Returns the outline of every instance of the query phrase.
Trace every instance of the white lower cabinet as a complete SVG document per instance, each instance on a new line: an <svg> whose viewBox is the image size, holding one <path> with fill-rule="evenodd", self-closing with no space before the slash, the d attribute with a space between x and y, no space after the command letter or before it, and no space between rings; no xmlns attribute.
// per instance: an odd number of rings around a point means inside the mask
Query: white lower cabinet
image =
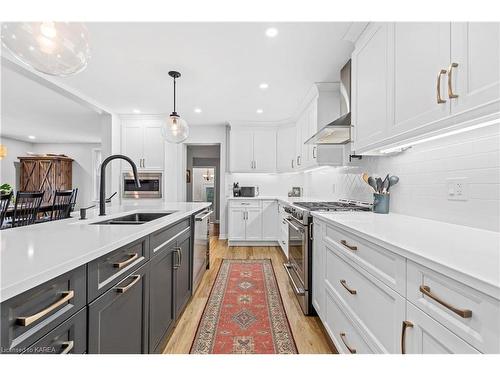
<svg viewBox="0 0 500 375"><path fill-rule="evenodd" d="M262 240L271 241L277 241L279 236L278 233L278 222L279 224L278 205L276 200L262 200Z"/></svg>
<svg viewBox="0 0 500 375"><path fill-rule="evenodd" d="M278 203L279 216L278 216L279 238L278 237L279 244L282 249L284 253L286 258L288 259L288 224L285 220L285 218L289 215L284 211L284 207L282 204Z"/></svg>
<svg viewBox="0 0 500 375"><path fill-rule="evenodd" d="M276 242L279 238L278 227L279 223L278 206L276 199L234 199L229 201L228 234L229 246L232 246L235 242L262 243Z"/></svg>
<svg viewBox="0 0 500 375"><path fill-rule="evenodd" d="M255 241L262 240L262 232L263 234L262 225L262 210L259 206L259 208L248 208L246 211L246 240L250 241L255 240Z"/></svg>
<svg viewBox="0 0 500 375"><path fill-rule="evenodd" d="M407 314L406 327L402 326L402 344L405 354L468 354L481 353L466 342L454 334L445 327L414 306L410 302L407 305Z"/></svg>
<svg viewBox="0 0 500 375"><path fill-rule="evenodd" d="M443 353L500 353L500 301L436 271L412 261L359 237L345 228L341 229L328 221L318 220L314 218L313 260L313 305L337 349L341 353Z"/></svg>
<svg viewBox="0 0 500 375"><path fill-rule="evenodd" d="M229 210L229 219L228 226L229 240L232 240L236 241L240 240L242 241L246 239L246 209L239 207L231 207Z"/></svg>

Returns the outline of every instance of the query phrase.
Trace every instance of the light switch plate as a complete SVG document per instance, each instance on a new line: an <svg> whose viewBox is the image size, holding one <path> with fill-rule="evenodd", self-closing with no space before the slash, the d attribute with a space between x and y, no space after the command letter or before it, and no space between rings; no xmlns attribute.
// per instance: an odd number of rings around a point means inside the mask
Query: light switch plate
<svg viewBox="0 0 500 375"><path fill-rule="evenodd" d="M447 194L448 200L463 201L467 201L468 197L469 187L468 178L464 177L458 177L456 178L451 178L447 179Z"/></svg>

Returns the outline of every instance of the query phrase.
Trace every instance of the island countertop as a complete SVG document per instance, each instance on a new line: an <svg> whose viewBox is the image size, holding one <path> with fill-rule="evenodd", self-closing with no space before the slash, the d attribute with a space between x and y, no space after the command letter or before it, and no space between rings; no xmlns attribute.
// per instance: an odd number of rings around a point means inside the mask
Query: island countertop
<svg viewBox="0 0 500 375"><path fill-rule="evenodd" d="M77 211L73 214L74 218L9 229L0 232L1 241L0 266L0 303L8 299L91 261L114 250L209 207L212 203L202 202L128 201L120 205L107 207L108 214L103 217L98 216L98 208L87 212L88 220L79 220ZM89 225L93 223L137 212L164 212L169 211L174 213L153 221L138 225Z"/></svg>

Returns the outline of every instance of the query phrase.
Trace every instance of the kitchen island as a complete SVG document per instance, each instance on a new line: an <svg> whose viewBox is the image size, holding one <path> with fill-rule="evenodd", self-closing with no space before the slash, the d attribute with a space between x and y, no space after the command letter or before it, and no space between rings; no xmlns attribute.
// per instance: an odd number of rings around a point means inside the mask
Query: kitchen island
<svg viewBox="0 0 500 375"><path fill-rule="evenodd" d="M97 210L89 211L86 220L74 218L2 231L1 237L1 352L40 352L42 347L45 352L104 353L144 353L161 351L167 337L192 293L192 259L194 215L210 206L210 203L166 202L134 202L108 208L107 216L98 216ZM142 224L109 225L97 223L135 213L162 213L167 215Z"/></svg>

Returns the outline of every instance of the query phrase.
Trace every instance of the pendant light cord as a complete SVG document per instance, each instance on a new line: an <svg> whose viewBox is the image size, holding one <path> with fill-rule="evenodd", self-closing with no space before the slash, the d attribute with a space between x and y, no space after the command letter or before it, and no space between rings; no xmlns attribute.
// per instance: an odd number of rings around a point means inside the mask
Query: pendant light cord
<svg viewBox="0 0 500 375"><path fill-rule="evenodd" d="M174 101L174 113L176 113L176 79L174 76L174 93L173 97Z"/></svg>

